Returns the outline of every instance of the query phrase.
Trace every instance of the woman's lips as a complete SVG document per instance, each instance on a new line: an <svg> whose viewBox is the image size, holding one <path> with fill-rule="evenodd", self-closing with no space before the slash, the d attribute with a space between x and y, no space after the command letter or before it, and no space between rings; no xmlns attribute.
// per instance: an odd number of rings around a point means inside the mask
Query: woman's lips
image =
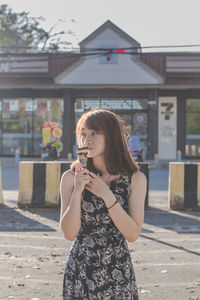
<svg viewBox="0 0 200 300"><path fill-rule="evenodd" d="M92 150L93 148L88 147L88 150Z"/></svg>

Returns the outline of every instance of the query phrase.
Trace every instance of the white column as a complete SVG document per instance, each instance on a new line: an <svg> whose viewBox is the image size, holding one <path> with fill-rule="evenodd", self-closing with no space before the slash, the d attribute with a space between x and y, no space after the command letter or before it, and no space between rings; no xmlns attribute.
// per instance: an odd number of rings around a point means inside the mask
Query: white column
<svg viewBox="0 0 200 300"><path fill-rule="evenodd" d="M168 160L176 160L177 142L177 98L175 97L159 97L158 121L158 155L159 159Z"/></svg>

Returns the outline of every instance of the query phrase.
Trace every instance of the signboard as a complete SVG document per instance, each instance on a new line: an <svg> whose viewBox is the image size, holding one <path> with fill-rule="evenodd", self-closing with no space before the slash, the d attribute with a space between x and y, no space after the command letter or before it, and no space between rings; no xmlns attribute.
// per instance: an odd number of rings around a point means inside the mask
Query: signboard
<svg viewBox="0 0 200 300"><path fill-rule="evenodd" d="M30 55L17 55L11 54L13 55L5 56L1 56L0 59L0 74L3 73L48 73L48 55L42 54L32 56Z"/></svg>
<svg viewBox="0 0 200 300"><path fill-rule="evenodd" d="M200 56L198 55L175 55L169 55L171 56L166 56L166 72L169 73L200 73Z"/></svg>
<svg viewBox="0 0 200 300"><path fill-rule="evenodd" d="M175 97L159 97L158 126L158 155L159 159L170 160L170 159L174 160L176 159L177 143L177 98Z"/></svg>

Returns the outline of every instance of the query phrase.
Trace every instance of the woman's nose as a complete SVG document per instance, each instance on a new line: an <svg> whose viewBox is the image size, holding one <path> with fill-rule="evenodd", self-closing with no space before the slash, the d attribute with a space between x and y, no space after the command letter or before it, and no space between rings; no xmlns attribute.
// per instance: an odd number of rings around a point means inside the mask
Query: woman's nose
<svg viewBox="0 0 200 300"><path fill-rule="evenodd" d="M91 140L89 136L86 136L84 142L85 145L90 144L91 144Z"/></svg>
<svg viewBox="0 0 200 300"><path fill-rule="evenodd" d="M91 138L88 136L86 139L86 144L91 144Z"/></svg>

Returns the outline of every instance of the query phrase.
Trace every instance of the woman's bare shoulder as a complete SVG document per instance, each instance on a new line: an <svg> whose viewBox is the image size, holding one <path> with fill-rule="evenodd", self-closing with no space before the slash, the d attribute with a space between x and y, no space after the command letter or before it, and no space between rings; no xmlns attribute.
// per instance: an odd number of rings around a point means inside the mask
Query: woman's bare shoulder
<svg viewBox="0 0 200 300"><path fill-rule="evenodd" d="M62 182L66 182L71 183L69 182L73 183L74 177L74 172L70 169L66 171L62 174L61 180L61 184Z"/></svg>
<svg viewBox="0 0 200 300"><path fill-rule="evenodd" d="M138 170L132 174L131 181L131 185L133 185L137 184L146 185L147 179L145 175L140 171Z"/></svg>

